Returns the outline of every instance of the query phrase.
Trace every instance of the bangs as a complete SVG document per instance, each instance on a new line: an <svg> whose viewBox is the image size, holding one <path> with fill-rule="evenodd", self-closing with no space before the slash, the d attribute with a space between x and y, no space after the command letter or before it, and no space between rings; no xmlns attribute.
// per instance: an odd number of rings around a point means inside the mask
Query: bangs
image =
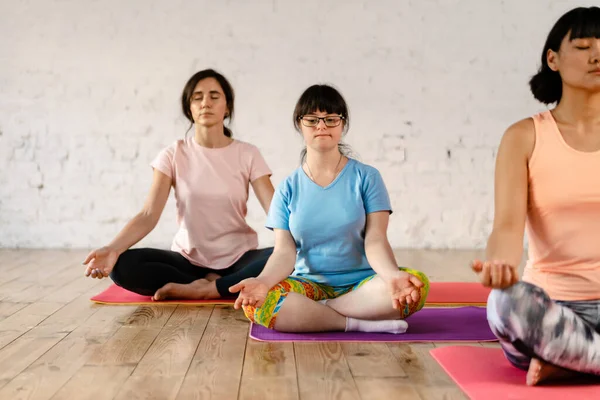
<svg viewBox="0 0 600 400"><path fill-rule="evenodd" d="M596 7L590 7L588 8L579 8L574 14L569 26L570 35L569 40L572 40L582 38L600 38L600 8Z"/></svg>
<svg viewBox="0 0 600 400"><path fill-rule="evenodd" d="M295 113L296 118L318 111L333 114L338 114L344 117L348 116L347 106L345 101L339 92L332 87L324 85L315 85L308 88L302 95L298 101Z"/></svg>

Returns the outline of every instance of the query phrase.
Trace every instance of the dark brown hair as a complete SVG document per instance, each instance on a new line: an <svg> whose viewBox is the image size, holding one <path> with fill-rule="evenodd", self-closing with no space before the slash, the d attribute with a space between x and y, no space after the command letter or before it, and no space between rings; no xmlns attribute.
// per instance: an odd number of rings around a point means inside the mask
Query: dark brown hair
<svg viewBox="0 0 600 400"><path fill-rule="evenodd" d="M343 117L344 133L349 129L350 119L348 107L346 102L340 92L332 86L322 84L319 84L308 87L302 94L298 100L293 113L293 120L294 126L298 132L301 132L301 118L305 115L318 111L335 114L338 114ZM346 143L339 143L338 148L341 153L348 157L353 155L352 149ZM301 162L304 162L306 155L306 147L301 151Z"/></svg>
<svg viewBox="0 0 600 400"><path fill-rule="evenodd" d="M220 85L224 93L228 110L226 117L230 120L233 118L234 106L234 92L232 87L228 81L223 75L212 69L207 69L195 73L187 82L183 90L181 98L182 111L185 116L190 122L190 126L187 131L191 129L194 123L194 119L190 107L192 96L196 85L201 81L208 78L214 78ZM224 126L224 132L225 136L232 137L232 132L229 128Z"/></svg>

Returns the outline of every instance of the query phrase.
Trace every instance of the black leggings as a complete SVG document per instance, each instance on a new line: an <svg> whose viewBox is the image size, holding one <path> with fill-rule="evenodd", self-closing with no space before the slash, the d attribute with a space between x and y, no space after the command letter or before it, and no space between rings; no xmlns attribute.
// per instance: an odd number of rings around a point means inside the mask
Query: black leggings
<svg viewBox="0 0 600 400"><path fill-rule="evenodd" d="M115 284L133 292L143 295L152 296L160 288L169 283L187 284L204 277L209 273L216 273L222 277L216 280L216 287L221 297L234 297L229 291L229 287L247 278L259 276L272 252L274 248L267 248L248 251L237 261L231 266L225 269L217 270L193 265L179 253L172 251L148 248L141 249L130 249L121 254L110 275Z"/></svg>

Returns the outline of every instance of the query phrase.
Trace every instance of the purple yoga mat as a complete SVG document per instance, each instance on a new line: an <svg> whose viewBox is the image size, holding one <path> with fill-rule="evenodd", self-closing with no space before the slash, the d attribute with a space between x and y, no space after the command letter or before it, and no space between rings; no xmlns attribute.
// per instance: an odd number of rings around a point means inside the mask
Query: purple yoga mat
<svg viewBox="0 0 600 400"><path fill-rule="evenodd" d="M358 342L430 342L434 341L443 342L497 341L496 337L492 334L487 321L485 308L473 307L462 307L458 308L425 308L406 319L409 326L407 332L402 334L350 332L291 333L278 332L252 323L250 330L250 338L261 341L287 341L300 342L323 341Z"/></svg>

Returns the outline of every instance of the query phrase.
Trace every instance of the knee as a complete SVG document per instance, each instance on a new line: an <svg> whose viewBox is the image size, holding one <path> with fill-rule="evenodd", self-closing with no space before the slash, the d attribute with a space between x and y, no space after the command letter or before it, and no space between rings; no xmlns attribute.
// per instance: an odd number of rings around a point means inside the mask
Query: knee
<svg viewBox="0 0 600 400"><path fill-rule="evenodd" d="M274 327L277 315L282 304L289 292L285 289L281 283L271 289L267 294L265 300L261 306L257 307L249 305L242 307L245 315L251 322L271 329Z"/></svg>
<svg viewBox="0 0 600 400"><path fill-rule="evenodd" d="M414 271L416 272L415 276L423 283L423 286L421 290L422 294L422 296L426 298L429 292L430 287L430 283L429 279L427 275L419 271Z"/></svg>
<svg viewBox="0 0 600 400"><path fill-rule="evenodd" d="M408 273L418 278L424 285L428 290L429 287L429 279L426 274L420 271L413 269L403 267L399 267L400 270Z"/></svg>
<svg viewBox="0 0 600 400"><path fill-rule="evenodd" d="M245 315L248 320L253 323L259 325L269 328L271 328L275 325L276 314L275 310L266 304L262 304L260 307L250 306L252 305L243 306L242 308Z"/></svg>
<svg viewBox="0 0 600 400"><path fill-rule="evenodd" d="M132 276L132 270L140 263L140 259L138 254L136 250L127 250L119 256L110 274L110 278L118 285L121 286L128 283Z"/></svg>
<svg viewBox="0 0 600 400"><path fill-rule="evenodd" d="M493 289L488 297L487 306L487 317L490 324L498 330L504 330L509 329L508 326L517 323L521 325L529 325L534 324L541 319L545 312L551 305L552 301L546 293L541 288L526 282L520 281L509 288L501 290L499 289Z"/></svg>
<svg viewBox="0 0 600 400"><path fill-rule="evenodd" d="M545 308L551 301L548 295L541 288L526 282L521 281L506 289L493 289L488 298L488 308L494 308L500 312L505 311L512 311L527 310L533 308Z"/></svg>
<svg viewBox="0 0 600 400"><path fill-rule="evenodd" d="M430 287L430 283L429 279L426 274L420 271L412 269L406 268L400 268L400 269L418 278L423 284L422 289L421 287L420 294L421 294L419 303L417 308L413 312L421 309L424 305L426 301L429 291Z"/></svg>

